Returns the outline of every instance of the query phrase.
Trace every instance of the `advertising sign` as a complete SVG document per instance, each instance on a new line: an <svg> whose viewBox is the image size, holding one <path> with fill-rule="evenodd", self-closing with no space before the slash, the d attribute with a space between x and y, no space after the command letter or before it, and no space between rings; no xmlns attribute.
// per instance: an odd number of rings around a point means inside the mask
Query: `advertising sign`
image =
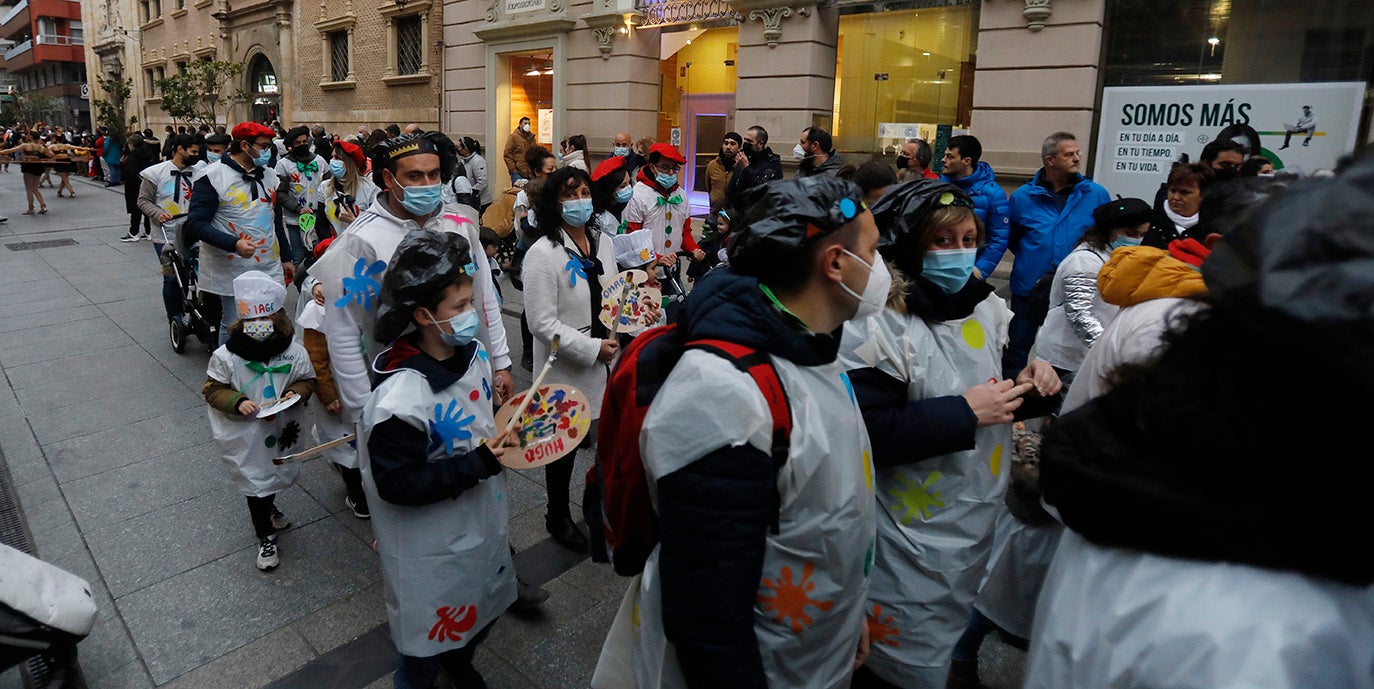
<svg viewBox="0 0 1374 689"><path fill-rule="evenodd" d="M1251 147L1249 130L1259 137L1258 152L1271 160L1276 169L1288 168L1303 174L1334 167L1340 157L1354 150L1365 84L1356 82L1294 84L1204 85L1105 88L1092 176L1112 194L1152 200L1160 184L1165 181L1172 164L1185 152L1191 161L1197 161L1204 146L1230 127L1228 135Z"/></svg>

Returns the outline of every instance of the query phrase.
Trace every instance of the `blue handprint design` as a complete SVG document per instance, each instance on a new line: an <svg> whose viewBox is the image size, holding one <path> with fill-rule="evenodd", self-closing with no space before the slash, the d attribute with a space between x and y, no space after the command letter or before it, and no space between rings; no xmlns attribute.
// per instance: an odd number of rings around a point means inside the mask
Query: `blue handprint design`
<svg viewBox="0 0 1374 689"><path fill-rule="evenodd" d="M586 282L587 276L582 260L575 258L570 258L565 267L570 273L570 286L576 287L579 277Z"/></svg>
<svg viewBox="0 0 1374 689"><path fill-rule="evenodd" d="M466 429L475 421L475 415L465 415L455 399L449 403L446 410L441 402L435 405L434 419L429 422L430 430L430 442L427 452L433 453L437 450L443 449L446 454L454 454L456 441L469 440L473 437L472 432Z"/></svg>
<svg viewBox="0 0 1374 689"><path fill-rule="evenodd" d="M380 296L381 282L374 277L380 274L387 268L386 261L378 260L368 265L365 257L360 257L355 264L352 277L342 279L344 294L335 303L335 307L346 307L351 301L362 305L364 309L371 310L373 306L373 300Z"/></svg>

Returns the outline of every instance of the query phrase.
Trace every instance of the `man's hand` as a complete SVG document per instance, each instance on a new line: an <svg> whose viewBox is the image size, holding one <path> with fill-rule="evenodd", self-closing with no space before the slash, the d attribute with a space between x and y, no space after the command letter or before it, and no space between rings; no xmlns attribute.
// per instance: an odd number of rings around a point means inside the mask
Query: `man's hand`
<svg viewBox="0 0 1374 689"><path fill-rule="evenodd" d="M735 160L735 166L748 167L749 163L748 158L742 150L736 153Z"/></svg>
<svg viewBox="0 0 1374 689"><path fill-rule="evenodd" d="M694 260L698 261L702 261L705 259L706 255L704 251L700 249L692 251L692 256Z"/></svg>
<svg viewBox="0 0 1374 689"><path fill-rule="evenodd" d="M246 258L251 258L257 249L257 245L250 239L242 238L236 242L235 248L235 252L239 257Z"/></svg>
<svg viewBox="0 0 1374 689"><path fill-rule="evenodd" d="M514 384L512 375L509 369L503 369L494 372L494 392L497 404L502 404L513 395L514 389Z"/></svg>
<svg viewBox="0 0 1374 689"><path fill-rule="evenodd" d="M666 253L659 256L657 260L657 264L667 267L674 267L677 262L677 256L673 253Z"/></svg>

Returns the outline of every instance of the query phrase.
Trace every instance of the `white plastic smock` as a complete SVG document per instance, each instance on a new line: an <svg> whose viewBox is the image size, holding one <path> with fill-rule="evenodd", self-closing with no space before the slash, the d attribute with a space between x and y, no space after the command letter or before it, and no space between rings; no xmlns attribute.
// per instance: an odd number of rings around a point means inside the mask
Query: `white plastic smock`
<svg viewBox="0 0 1374 689"><path fill-rule="evenodd" d="M1236 564L1181 559L1094 545L1069 530L1063 536L1040 599L1032 641L1025 687L1029 689L1099 689L1105 687L1147 687L1158 689L1312 689L1319 687L1374 689L1374 586L1358 587L1300 574Z"/></svg>
<svg viewBox="0 0 1374 689"><path fill-rule="evenodd" d="M279 179L285 179L288 184L288 191L298 207L304 209L314 209L322 199L320 184L330 173L328 162L318 155L314 155L308 162L300 163L288 157L279 158L274 169ZM299 213L283 208L283 219L286 224L294 227L299 225Z"/></svg>
<svg viewBox="0 0 1374 689"><path fill-rule="evenodd" d="M83 578L6 545L0 543L0 602L41 624L78 636L87 636L97 620L97 606L91 593L89 583Z"/></svg>
<svg viewBox="0 0 1374 689"><path fill-rule="evenodd" d="M755 608L755 630L769 686L797 689L831 689L849 686L854 656L864 621L864 606L873 554L874 504L869 440L848 380L839 363L804 368L777 357L771 357L787 395L793 419L789 458L777 477L780 497L779 534L768 533L763 572ZM751 378L714 354L689 350L677 364L651 405L640 437L651 488L659 480L723 446L750 445L766 453L771 451L771 416L761 392ZM642 574L632 580L606 641L591 685L599 689L641 688L676 689L686 686L675 653L663 630L659 551L653 550Z"/></svg>
<svg viewBox="0 0 1374 689"><path fill-rule="evenodd" d="M229 413L207 407L212 434L235 486L245 495L263 497L277 493L293 484L301 466L295 463L273 465L272 459L307 446L302 440L305 405L297 403L269 420ZM207 371L208 377L233 388L257 404L278 398L293 382L316 377L308 355L302 344L293 341L283 352L264 363L250 362L229 352L227 346L220 346L211 356Z"/></svg>
<svg viewBox="0 0 1374 689"><path fill-rule="evenodd" d="M1123 309L1107 328L1097 343L1087 354L1073 382L1066 393L1060 414L1067 414L1094 398L1106 393L1111 387L1112 374L1124 364L1143 364L1151 361L1162 351L1164 335L1175 325L1206 307L1205 301L1183 298L1162 298L1143 302Z"/></svg>
<svg viewBox="0 0 1374 689"><path fill-rule="evenodd" d="M175 217L167 222L159 223L160 230L151 234L155 243L170 243L180 251L184 252L186 247L181 242L180 229L190 208L190 200L195 170L189 166L183 171L179 170L172 161L168 160L146 168L140 174L141 178L152 183L157 190L156 203L160 210ZM174 175L174 171L183 174Z"/></svg>
<svg viewBox="0 0 1374 689"><path fill-rule="evenodd" d="M340 196L335 193L336 180L332 177L321 182L320 187L320 197L324 200L325 215L331 225L335 237L339 236L346 230L351 223L343 221L339 216L340 206ZM378 188L368 176L359 175L353 208L348 209L353 215L355 219L375 202L378 194Z"/></svg>
<svg viewBox="0 0 1374 689"><path fill-rule="evenodd" d="M314 422L311 434L314 444L319 445L353 434L356 429L356 424L342 414L331 414L324 409L322 405L315 405L310 412ZM313 287L318 282L313 278L307 278L302 287L299 312L295 323L300 331L313 330L323 334L326 311L323 305L316 302L309 296ZM323 456L330 461L344 468L357 468L359 464L355 441L326 450Z"/></svg>
<svg viewBox="0 0 1374 689"><path fill-rule="evenodd" d="M246 258L202 242L199 262L198 285L201 290L216 295L233 295L233 279L244 272L258 270L281 281L284 277L275 230L274 209L278 180L274 171L264 168L261 183L252 184L238 171L221 162L209 164L201 176L212 184L218 196L218 207L212 222L214 230L254 242L256 249L251 257Z"/></svg>
<svg viewBox="0 0 1374 689"><path fill-rule="evenodd" d="M494 436L497 430L486 390L490 390L491 372L486 351L478 344L464 376L443 390L433 391L426 376L404 367L382 382L370 396L359 423L361 468L383 573L384 593L392 637L402 655L428 657L468 645L477 633L497 618L515 600L516 588L508 540L509 500L503 473L487 478L453 499L422 506L405 506L389 503L378 495L366 444L374 426L394 417L430 434L427 462L445 462L472 449L482 440Z"/></svg>
<svg viewBox="0 0 1374 689"><path fill-rule="evenodd" d="M987 566L987 575L973 604L982 614L1007 632L1023 639L1030 637L1037 601L1063 530L1063 525L1055 521L1033 526L1018 520L1004 504L996 517L992 549Z"/></svg>
<svg viewBox="0 0 1374 689"><path fill-rule="evenodd" d="M903 688L944 688L952 649L967 625L973 599L983 578L993 539L993 526L1008 484L1012 449L1010 424L978 427L974 449L877 470L877 550L869 595L869 610L878 632L866 667L882 678ZM909 401L959 394L999 376L1011 313L1001 298L991 294L964 319L929 322L888 309L861 323L846 323L840 356L848 369L875 368L907 384Z"/></svg>

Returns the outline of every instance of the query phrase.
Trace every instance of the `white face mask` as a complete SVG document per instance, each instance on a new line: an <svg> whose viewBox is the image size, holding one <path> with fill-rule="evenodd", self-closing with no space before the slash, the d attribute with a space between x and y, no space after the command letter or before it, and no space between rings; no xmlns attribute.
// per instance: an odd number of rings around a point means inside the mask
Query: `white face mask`
<svg viewBox="0 0 1374 689"><path fill-rule="evenodd" d="M530 124L526 123L520 126L521 130L527 133L530 132L531 126L530 128Z"/></svg>
<svg viewBox="0 0 1374 689"><path fill-rule="evenodd" d="M859 301L858 311L849 320L863 320L881 312L887 302L891 285L891 275L885 262L879 254L875 256L874 262L870 264L859 256L845 249L844 253L855 259L870 270L870 274L862 294L858 294L842 282L840 286L847 293Z"/></svg>

